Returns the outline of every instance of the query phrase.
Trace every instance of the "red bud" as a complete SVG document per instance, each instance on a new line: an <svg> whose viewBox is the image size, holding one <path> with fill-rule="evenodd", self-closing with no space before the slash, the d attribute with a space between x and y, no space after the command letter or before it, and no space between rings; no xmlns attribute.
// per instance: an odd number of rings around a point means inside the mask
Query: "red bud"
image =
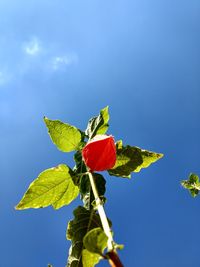
<svg viewBox="0 0 200 267"><path fill-rule="evenodd" d="M83 158L86 165L89 169L91 171L102 171L110 169L115 165L116 159L116 149L114 139L112 136L102 135L96 135L95 137L88 142L84 148L83 147L82 154Z"/></svg>

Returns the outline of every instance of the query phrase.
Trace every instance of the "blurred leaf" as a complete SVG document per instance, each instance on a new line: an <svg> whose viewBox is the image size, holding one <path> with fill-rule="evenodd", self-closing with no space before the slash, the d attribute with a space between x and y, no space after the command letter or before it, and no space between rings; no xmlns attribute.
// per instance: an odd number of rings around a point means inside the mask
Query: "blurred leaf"
<svg viewBox="0 0 200 267"><path fill-rule="evenodd" d="M48 169L42 172L30 185L28 189L24 195L22 199L16 207L19 210L31 208L42 208L51 205L56 209L58 209L65 205L67 205L71 202L78 196L79 192L79 187L75 186L72 178L73 174L72 170L67 166L62 164L56 167Z"/></svg>
<svg viewBox="0 0 200 267"><path fill-rule="evenodd" d="M80 131L75 127L66 123L64 123L58 120L50 120L44 116L44 120L46 125L48 129L48 131L53 143L57 146L58 149L64 152L70 152L74 150L78 150L81 146L82 144L81 139L82 141L82 135Z"/></svg>
<svg viewBox="0 0 200 267"><path fill-rule="evenodd" d="M104 251L107 246L108 237L106 235L102 229L103 228L98 227L98 228L93 229L88 232L84 237L83 242L85 248L89 251L97 254L102 255Z"/></svg>
<svg viewBox="0 0 200 267"><path fill-rule="evenodd" d="M118 250L116 249L123 250L124 249L124 245L123 244L119 244L115 243L114 246L115 249Z"/></svg>
<svg viewBox="0 0 200 267"><path fill-rule="evenodd" d="M87 129L86 129L85 133L90 139L94 137L95 135L100 134L105 134L109 126L108 123L109 119L108 106L106 107L100 111L100 114L96 117L91 118L88 123Z"/></svg>
<svg viewBox="0 0 200 267"><path fill-rule="evenodd" d="M80 185L80 189L81 199L83 200L84 206L87 209L91 209L93 203L95 199L92 191L90 182L89 177L88 175L83 175L81 179ZM106 190L106 186L105 188L106 181L102 175L97 173L93 173L94 181L95 179L96 186L98 193L101 198L104 196Z"/></svg>
<svg viewBox="0 0 200 267"><path fill-rule="evenodd" d="M89 252L87 249L83 249L82 254L82 259L83 267L93 267L97 264L98 264L101 258L102 257L97 254Z"/></svg>
<svg viewBox="0 0 200 267"><path fill-rule="evenodd" d="M181 182L182 186L190 191L191 195L194 197L196 197L199 193L200 189L200 185L199 178L196 174L192 173L191 173L188 179L189 180L185 180Z"/></svg>
<svg viewBox="0 0 200 267"><path fill-rule="evenodd" d="M68 223L67 236L67 240L71 240L72 244L69 252L69 256L68 260L67 267L82 267L82 252L84 248L83 243L83 239L86 234L92 229L99 227L103 227L101 225L101 221L99 215L93 210L88 210L83 207L79 206L74 211L74 219Z"/></svg>
<svg viewBox="0 0 200 267"><path fill-rule="evenodd" d="M156 161L161 158L164 154L161 154L141 149L137 147L128 146L130 145L124 146L123 147L122 142L121 140L116 143L117 158L115 166L112 169L108 170L109 174L111 175L129 178L131 177L131 172L139 172L142 168L146 168L147 167L152 163Z"/></svg>

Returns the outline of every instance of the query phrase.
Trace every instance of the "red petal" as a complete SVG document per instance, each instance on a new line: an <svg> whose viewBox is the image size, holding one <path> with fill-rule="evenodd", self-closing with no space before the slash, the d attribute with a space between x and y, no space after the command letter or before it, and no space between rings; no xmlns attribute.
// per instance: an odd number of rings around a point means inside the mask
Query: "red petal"
<svg viewBox="0 0 200 267"><path fill-rule="evenodd" d="M97 135L97 136L87 143L85 147L83 148L82 153L84 161L87 167L92 171L102 171L110 169L115 165L116 159L116 149L114 139L112 136L102 135Z"/></svg>

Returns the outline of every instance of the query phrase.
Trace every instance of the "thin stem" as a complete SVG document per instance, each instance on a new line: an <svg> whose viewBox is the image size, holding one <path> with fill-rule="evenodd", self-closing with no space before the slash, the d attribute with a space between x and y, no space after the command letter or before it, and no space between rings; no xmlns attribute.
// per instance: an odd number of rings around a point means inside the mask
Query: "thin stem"
<svg viewBox="0 0 200 267"><path fill-rule="evenodd" d="M101 221L103 228L104 231L108 238L108 251L112 251L114 249L113 244L114 243L111 230L109 225L105 211L101 200L98 193L95 182L93 176L91 172L88 172L89 177L91 185L95 199L96 204Z"/></svg>
<svg viewBox="0 0 200 267"><path fill-rule="evenodd" d="M101 200L98 193L94 179L94 178L91 172L89 171L88 173L92 189L95 199L97 209L98 209L99 214L103 228L104 231L108 238L108 243L107 241L108 249L108 253L106 254L108 258L109 263L111 267L123 267L123 264L122 264L118 255L114 248L114 243L111 230L109 225L105 211Z"/></svg>

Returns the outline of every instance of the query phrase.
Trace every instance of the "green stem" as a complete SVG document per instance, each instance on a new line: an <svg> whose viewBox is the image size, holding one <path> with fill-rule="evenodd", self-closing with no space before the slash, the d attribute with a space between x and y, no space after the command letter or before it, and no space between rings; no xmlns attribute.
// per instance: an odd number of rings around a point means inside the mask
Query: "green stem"
<svg viewBox="0 0 200 267"><path fill-rule="evenodd" d="M114 249L113 244L114 243L111 230L109 225L105 211L101 200L98 193L94 179L94 178L91 172L88 172L89 177L92 189L95 199L95 203L100 217L103 229L108 238L108 242L107 243L108 247L108 251L112 251Z"/></svg>

